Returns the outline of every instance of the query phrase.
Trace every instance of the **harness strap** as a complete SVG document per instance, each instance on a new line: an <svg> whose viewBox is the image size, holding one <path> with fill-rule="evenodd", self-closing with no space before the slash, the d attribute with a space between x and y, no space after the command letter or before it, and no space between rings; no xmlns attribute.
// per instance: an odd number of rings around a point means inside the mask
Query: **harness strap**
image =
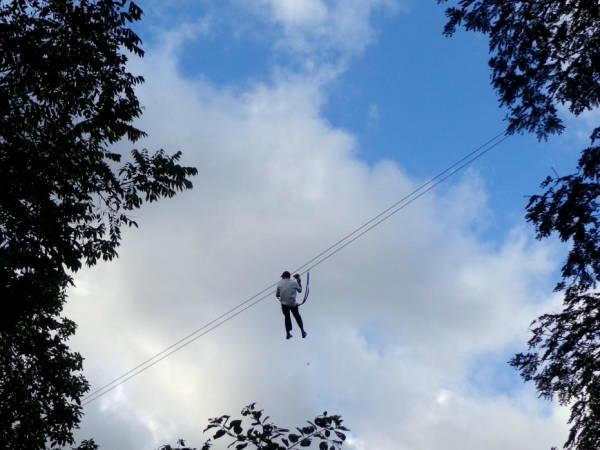
<svg viewBox="0 0 600 450"><path fill-rule="evenodd" d="M306 283L304 296L302 302L297 305L299 306L305 304L309 296L310 288L310 272L307 272L306 277Z"/></svg>

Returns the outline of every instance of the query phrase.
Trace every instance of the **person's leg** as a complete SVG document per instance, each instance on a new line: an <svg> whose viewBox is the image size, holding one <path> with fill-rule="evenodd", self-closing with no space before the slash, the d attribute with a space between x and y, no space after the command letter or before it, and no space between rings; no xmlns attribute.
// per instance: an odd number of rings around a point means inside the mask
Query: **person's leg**
<svg viewBox="0 0 600 450"><path fill-rule="evenodd" d="M296 322L301 330L303 338L304 337L306 337L306 333L303 326L303 321L301 316L299 310L298 306L291 308L292 314L293 314L296 321Z"/></svg>
<svg viewBox="0 0 600 450"><path fill-rule="evenodd" d="M290 307L282 304L282 306L281 304L283 315L284 313L285 321L286 337L289 339L291 336L292 324L290 314Z"/></svg>

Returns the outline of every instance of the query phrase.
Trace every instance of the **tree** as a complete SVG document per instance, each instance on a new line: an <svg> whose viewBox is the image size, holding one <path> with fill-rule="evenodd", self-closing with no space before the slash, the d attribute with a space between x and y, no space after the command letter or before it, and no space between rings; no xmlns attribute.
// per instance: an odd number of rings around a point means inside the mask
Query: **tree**
<svg viewBox="0 0 600 450"><path fill-rule="evenodd" d="M518 354L510 361L525 380L534 382L540 396L551 399L557 398L560 404L569 406L571 429L564 448L584 450L600 448L600 295L595 291L600 277L600 236L598 198L600 191L600 125L590 135L591 145L582 150L577 171L569 176L548 177L541 185L545 192L530 197L525 218L535 225L538 239L542 239L554 234L569 245L568 257L562 268L562 278L555 289L565 295L561 313L543 315L533 322L528 352ZM491 58L492 84L498 93L501 105L508 108L509 132L534 132L540 140L561 132L566 127L558 114L560 106L577 116L600 106L600 9L597 1L588 0L524 1L480 0L458 0L446 10L448 20L444 33L451 36L459 26L488 35Z"/></svg>
<svg viewBox="0 0 600 450"><path fill-rule="evenodd" d="M75 323L60 316L72 277L84 264L93 265L100 259L110 260L116 257L123 227L138 226L129 213L142 205L193 187L188 178L197 173L196 169L180 165L181 152L169 156L162 149L152 154L145 149L134 149L127 160L113 148L116 142L135 142L146 135L132 124L143 111L134 90L144 79L127 71L128 56L143 56L141 40L129 26L142 18L142 10L131 0L6 0L0 2L0 296L3 310L0 316L0 442L12 449L54 447L72 443L72 430L78 425L81 414L80 398L89 388L81 373L82 357L68 348L68 339L75 331Z"/></svg>
<svg viewBox="0 0 600 450"><path fill-rule="evenodd" d="M307 421L307 425L292 430L280 427L269 421L269 417L263 415L263 410L257 410L254 402L241 411L242 419L233 419L228 415L212 418L203 432L214 431L213 437L204 443L202 450L209 450L215 441L224 438L229 442L227 448L233 447L237 450L248 448L271 450L289 450L302 447L307 448L314 444L318 445L319 450L340 450L346 439L345 432L349 431L343 424L343 419L338 415L329 415L325 412L311 421ZM160 450L197 450L199 449L187 447L184 440L179 440L177 448L169 445L162 446ZM248 426L244 421L250 421Z"/></svg>

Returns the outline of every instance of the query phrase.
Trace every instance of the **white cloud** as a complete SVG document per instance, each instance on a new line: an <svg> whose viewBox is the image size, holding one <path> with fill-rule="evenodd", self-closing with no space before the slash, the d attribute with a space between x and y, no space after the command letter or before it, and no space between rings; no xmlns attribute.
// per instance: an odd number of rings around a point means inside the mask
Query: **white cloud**
<svg viewBox="0 0 600 450"><path fill-rule="evenodd" d="M585 111L576 119L572 120L575 130L576 135L583 141L590 142L590 137L592 133L596 128L600 127L600 108L596 108L596 109Z"/></svg>
<svg viewBox="0 0 600 450"><path fill-rule="evenodd" d="M270 10L276 20L286 24L304 26L314 26L326 20L329 11L327 5L321 0L307 0L303 1L293 0L263 0L263 4Z"/></svg>
<svg viewBox="0 0 600 450"><path fill-rule="evenodd" d="M371 103L368 108L367 117L367 122L369 127L372 128L377 128L378 125L380 120L381 116L378 106L374 103Z"/></svg>
<svg viewBox="0 0 600 450"><path fill-rule="evenodd" d="M589 145L591 135L595 128L600 127L600 108L583 111L580 115L576 116L569 111L567 105L559 105L558 110L562 120L564 121L566 128L565 139L567 140L567 144L566 148L579 152L582 145Z"/></svg>
<svg viewBox="0 0 600 450"><path fill-rule="evenodd" d="M257 2L237 2L241 7L251 10L264 20L279 26L280 32L277 42L280 47L297 53L303 56L316 54L321 55L334 52L346 57L361 53L374 39L376 34L371 24L373 15L381 12L392 14L398 11L399 3L395 0L261 0Z"/></svg>
<svg viewBox="0 0 600 450"><path fill-rule="evenodd" d="M310 337L284 341L282 317L274 298L263 302L86 408L81 437L93 436L107 449L149 449L182 437L199 446L201 429L209 416L236 412L245 404L255 400L281 424L292 425L325 409L343 414L354 435L350 448L395 449L545 449L564 440L566 419L561 409L542 412L531 388L518 388L505 395L475 392L469 388L469 367L477 355L502 351L525 342L528 322L552 300L538 294L555 264L548 244L533 243L517 228L496 247L480 240L471 228L487 215L484 183L472 173L452 187L423 198L313 272L312 298L302 310ZM370 166L361 161L356 140L350 133L333 127L322 117L323 85L310 78L280 74L270 81L239 91L222 90L205 81L184 79L177 71L173 45L150 53L140 68L148 81L139 93L147 111L140 125L151 133L145 145L185 151L185 162L199 167L194 190L143 209L139 215L140 229L126 233L120 259L80 273L66 312L81 326L73 345L86 356L86 371L94 386L102 385L272 282L284 268L293 268L418 185L394 162L384 160ZM318 13L287 11L301 19Z"/></svg>

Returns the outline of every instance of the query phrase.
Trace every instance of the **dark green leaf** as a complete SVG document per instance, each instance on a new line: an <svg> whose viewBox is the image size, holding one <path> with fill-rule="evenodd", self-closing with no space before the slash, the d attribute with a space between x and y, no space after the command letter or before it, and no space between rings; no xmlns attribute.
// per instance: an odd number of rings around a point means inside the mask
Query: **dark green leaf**
<svg viewBox="0 0 600 450"><path fill-rule="evenodd" d="M338 437L340 439L343 441L346 439L346 435L343 433L339 431L335 431L335 433Z"/></svg>
<svg viewBox="0 0 600 450"><path fill-rule="evenodd" d="M218 439L225 435L226 433L226 431L224 429L220 429L215 433L213 437L214 439Z"/></svg>

